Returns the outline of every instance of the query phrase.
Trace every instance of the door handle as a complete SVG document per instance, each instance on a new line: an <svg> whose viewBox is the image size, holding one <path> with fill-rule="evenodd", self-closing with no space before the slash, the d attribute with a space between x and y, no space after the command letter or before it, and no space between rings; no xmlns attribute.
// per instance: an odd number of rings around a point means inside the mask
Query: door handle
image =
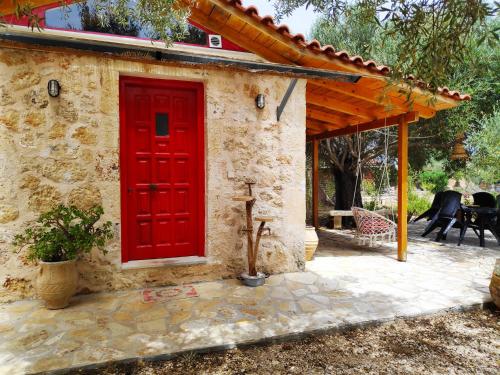
<svg viewBox="0 0 500 375"><path fill-rule="evenodd" d="M156 191L157 189L157 185L155 184L149 184L149 189L152 191Z"/></svg>

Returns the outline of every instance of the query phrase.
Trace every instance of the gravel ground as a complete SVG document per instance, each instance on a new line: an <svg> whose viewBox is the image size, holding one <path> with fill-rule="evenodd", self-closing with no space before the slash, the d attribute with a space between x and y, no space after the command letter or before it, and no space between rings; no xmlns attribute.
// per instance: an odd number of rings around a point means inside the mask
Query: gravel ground
<svg viewBox="0 0 500 375"><path fill-rule="evenodd" d="M167 374L171 375L210 374L346 374L498 374L500 365L500 311L475 310L466 312L455 312L413 319L402 319L376 326L360 328L344 332L324 334L288 342L250 347L206 354L185 354L173 360L157 362L139 362L125 365L111 366L101 370L86 371L85 374L131 374L138 375Z"/></svg>

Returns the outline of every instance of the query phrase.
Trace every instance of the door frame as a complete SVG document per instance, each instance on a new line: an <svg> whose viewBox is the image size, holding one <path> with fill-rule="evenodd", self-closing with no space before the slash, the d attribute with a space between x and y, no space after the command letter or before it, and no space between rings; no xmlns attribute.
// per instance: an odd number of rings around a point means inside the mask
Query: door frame
<svg viewBox="0 0 500 375"><path fill-rule="evenodd" d="M204 86L203 82L186 81L156 78L148 78L124 75L120 75L119 80L119 144L121 211L121 262L125 263L129 261L128 249L129 243L128 231L127 180L128 176L127 171L127 125L125 95L125 91L128 86L134 86L175 89L190 89L195 91L197 111L196 116L197 137L196 144L198 150L197 157L198 174L197 183L197 194L198 200L197 205L197 209L200 214L195 220L197 240L196 242L197 250L197 255L201 257L205 257L205 242L206 230L205 223L206 211L205 198L206 188L205 171L206 167L205 146L205 116L204 93Z"/></svg>

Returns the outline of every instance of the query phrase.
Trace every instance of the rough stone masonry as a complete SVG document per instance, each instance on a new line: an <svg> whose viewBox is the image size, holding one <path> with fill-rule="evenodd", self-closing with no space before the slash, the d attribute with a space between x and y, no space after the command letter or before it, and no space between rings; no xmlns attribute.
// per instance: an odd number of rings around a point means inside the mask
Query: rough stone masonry
<svg viewBox="0 0 500 375"><path fill-rule="evenodd" d="M106 220L110 220L116 225L116 237L108 246L109 253L105 256L96 252L79 261L80 293L182 283L233 277L244 270L246 249L243 234L239 231L244 223L243 205L231 200L232 195L244 193L244 180L249 177L258 181L254 189L257 197L255 213L275 217L272 227L273 235L263 240L259 263L266 272L277 273L302 269L304 265L305 187L305 80L300 80L279 123L274 112L290 82L290 78L221 70L184 68L162 65L156 62L131 60L53 50L35 50L33 46L0 45L0 199L0 301L10 301L34 295L33 282L36 275L36 265L27 262L22 251L12 248L12 238L40 214L60 202L85 208L97 204L103 204ZM120 235L119 94L119 75L137 75L162 79L194 80L203 82L205 86L206 189L206 264L122 271ZM60 97L50 98L47 92L48 79L58 79L62 88ZM266 94L266 106L262 111L256 108L254 98L259 93Z"/></svg>

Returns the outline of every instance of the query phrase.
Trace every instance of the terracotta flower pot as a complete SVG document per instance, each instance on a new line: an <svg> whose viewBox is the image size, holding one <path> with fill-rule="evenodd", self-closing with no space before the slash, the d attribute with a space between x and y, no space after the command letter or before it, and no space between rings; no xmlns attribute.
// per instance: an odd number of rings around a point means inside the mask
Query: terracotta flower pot
<svg viewBox="0 0 500 375"><path fill-rule="evenodd" d="M315 228L311 226L306 226L305 237L305 255L306 261L311 261L318 246L319 241Z"/></svg>
<svg viewBox="0 0 500 375"><path fill-rule="evenodd" d="M496 262L494 270L492 275L491 280L489 287L490 293L493 300L496 306L500 308L500 259L497 259Z"/></svg>
<svg viewBox="0 0 500 375"><path fill-rule="evenodd" d="M68 260L70 261L54 262L40 262L40 268L36 284L37 292L38 296L44 301L47 308L50 309L61 309L68 306L70 298L75 294L76 290L78 277L75 260Z"/></svg>

